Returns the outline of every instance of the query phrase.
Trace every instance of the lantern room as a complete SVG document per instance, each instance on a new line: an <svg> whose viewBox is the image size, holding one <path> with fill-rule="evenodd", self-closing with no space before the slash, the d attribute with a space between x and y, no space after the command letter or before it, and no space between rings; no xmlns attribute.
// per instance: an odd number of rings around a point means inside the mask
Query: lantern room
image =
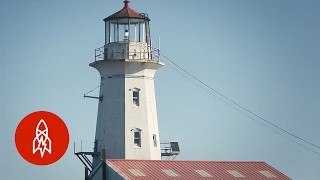
<svg viewBox="0 0 320 180"><path fill-rule="evenodd" d="M96 49L96 60L103 60L116 61L125 59L126 60L151 60L152 58L159 57L159 49L156 53L150 52L152 51L149 26L149 22L150 20L147 14L137 12L130 8L129 4L129 0L124 0L124 7L119 11L111 15L104 19L105 25L105 44L103 47Z"/></svg>
<svg viewBox="0 0 320 180"><path fill-rule="evenodd" d="M129 0L124 0L125 6L119 11L115 13L104 19L105 25L105 44L117 42L144 42L150 44L150 39L149 22L150 20L146 14L137 12L131 9L129 5Z"/></svg>

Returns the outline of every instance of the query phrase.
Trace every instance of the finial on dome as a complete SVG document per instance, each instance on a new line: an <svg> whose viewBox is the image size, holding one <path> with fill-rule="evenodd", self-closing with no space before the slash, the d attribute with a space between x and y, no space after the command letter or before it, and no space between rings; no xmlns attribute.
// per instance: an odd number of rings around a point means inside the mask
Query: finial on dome
<svg viewBox="0 0 320 180"><path fill-rule="evenodd" d="M125 7L129 7L129 5L130 1L128 0L124 0L126 1L122 1L125 3Z"/></svg>

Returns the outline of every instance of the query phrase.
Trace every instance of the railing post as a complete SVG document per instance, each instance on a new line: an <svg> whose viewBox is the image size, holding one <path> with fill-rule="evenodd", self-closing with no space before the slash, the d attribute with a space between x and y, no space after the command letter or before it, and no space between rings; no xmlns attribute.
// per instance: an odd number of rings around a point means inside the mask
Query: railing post
<svg viewBox="0 0 320 180"><path fill-rule="evenodd" d="M142 51L142 46L140 42L140 48L139 52L140 54L139 55L141 61L142 59L142 53L141 55Z"/></svg>

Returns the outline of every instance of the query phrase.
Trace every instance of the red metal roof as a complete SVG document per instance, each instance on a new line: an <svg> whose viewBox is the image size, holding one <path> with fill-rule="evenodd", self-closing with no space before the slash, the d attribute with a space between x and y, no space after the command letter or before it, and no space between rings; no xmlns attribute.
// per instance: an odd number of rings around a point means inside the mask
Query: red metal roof
<svg viewBox="0 0 320 180"><path fill-rule="evenodd" d="M182 161L160 160L128 160L110 159L106 159L106 164L120 175L125 179L197 179L207 179L240 180L268 180L272 179L285 180L289 180L291 179L266 163L264 162L238 162L234 161L230 162L224 161Z"/></svg>
<svg viewBox="0 0 320 180"><path fill-rule="evenodd" d="M134 18L145 19L150 20L147 16L143 15L140 13L130 8L129 3L130 1L128 0L126 0L124 1L125 5L122 9L115 13L111 15L104 19L104 21L111 19L124 18Z"/></svg>

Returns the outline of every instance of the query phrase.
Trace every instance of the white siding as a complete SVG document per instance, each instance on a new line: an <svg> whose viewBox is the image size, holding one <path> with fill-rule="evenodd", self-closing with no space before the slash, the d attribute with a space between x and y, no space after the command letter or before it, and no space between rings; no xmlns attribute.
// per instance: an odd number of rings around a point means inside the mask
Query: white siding
<svg viewBox="0 0 320 180"><path fill-rule="evenodd" d="M104 60L89 64L100 72L101 78L100 96L103 95L103 101L99 102L95 140L98 140L97 149L99 153L103 147L106 147L107 154L107 158L134 159L157 160L161 159L160 141L159 136L157 116L156 103L154 84L154 75L157 69L165 64L155 61L141 62L140 60L122 59L123 60L111 61ZM134 135L133 131L137 129L141 130L141 147L134 146ZM139 89L139 106L133 105L133 89ZM100 161L101 157L96 157L93 161L94 166ZM153 134L155 134L157 141L153 141Z"/></svg>

